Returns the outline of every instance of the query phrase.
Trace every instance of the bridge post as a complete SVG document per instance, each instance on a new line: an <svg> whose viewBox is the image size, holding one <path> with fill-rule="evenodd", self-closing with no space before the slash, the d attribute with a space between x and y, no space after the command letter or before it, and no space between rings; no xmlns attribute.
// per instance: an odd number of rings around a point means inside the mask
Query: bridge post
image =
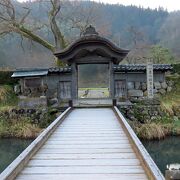
<svg viewBox="0 0 180 180"><path fill-rule="evenodd" d="M168 166L168 170L165 171L165 179L168 180L176 180L180 179L180 164L171 164Z"/></svg>
<svg viewBox="0 0 180 180"><path fill-rule="evenodd" d="M117 106L117 100L115 99L113 99L113 106Z"/></svg>
<svg viewBox="0 0 180 180"><path fill-rule="evenodd" d="M73 100L69 100L69 107L73 107Z"/></svg>

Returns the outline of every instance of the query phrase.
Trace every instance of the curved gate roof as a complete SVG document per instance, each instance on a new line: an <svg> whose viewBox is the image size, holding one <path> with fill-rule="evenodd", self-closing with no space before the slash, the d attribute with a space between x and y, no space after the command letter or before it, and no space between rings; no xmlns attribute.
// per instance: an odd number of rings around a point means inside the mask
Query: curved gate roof
<svg viewBox="0 0 180 180"><path fill-rule="evenodd" d="M93 63L102 63L107 61L112 61L116 64L123 60L124 57L128 54L129 50L122 49L118 47L106 38L99 36L94 27L90 26L86 29L86 30L82 37L81 37L66 48L60 52L56 52L55 55L57 57L61 60L69 64L71 64L73 61L82 60L78 62L85 63L91 63L93 60Z"/></svg>

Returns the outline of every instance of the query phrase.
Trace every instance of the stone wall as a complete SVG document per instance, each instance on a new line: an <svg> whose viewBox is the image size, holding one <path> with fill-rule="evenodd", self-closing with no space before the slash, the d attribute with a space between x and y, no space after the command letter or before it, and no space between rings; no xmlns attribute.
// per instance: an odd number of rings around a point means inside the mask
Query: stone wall
<svg viewBox="0 0 180 180"><path fill-rule="evenodd" d="M144 100L138 100L135 102L130 106L123 106L119 107L121 111L128 120L134 121L138 121L142 123L146 123L146 122L154 120L159 119L164 116L165 116L165 113L161 110L160 105L160 104L159 100L155 99L150 100L146 99Z"/></svg>
<svg viewBox="0 0 180 180"><path fill-rule="evenodd" d="M142 98L147 96L147 83L145 82L133 81L129 81L131 82L127 82L127 90L128 96L129 98L142 99ZM154 83L154 91L153 89L155 97L159 95L164 95L166 92L170 92L172 89L173 83L174 82L170 81L165 82L167 81L162 82L159 81L155 82Z"/></svg>
<svg viewBox="0 0 180 180"><path fill-rule="evenodd" d="M24 120L29 122L33 124L37 124L40 126L38 127L44 128L48 126L51 122L55 120L55 118L59 116L65 109L49 108L20 108L16 107L18 108L13 108L5 110L0 111L0 117L3 119L10 121L24 121Z"/></svg>
<svg viewBox="0 0 180 180"><path fill-rule="evenodd" d="M47 100L46 96L35 97L19 96L18 106L24 108L36 108L43 107L47 107Z"/></svg>
<svg viewBox="0 0 180 180"><path fill-rule="evenodd" d="M20 119L20 117L26 118L26 117L30 118L32 123L37 124L45 120L45 117L48 112L48 110L47 109L43 109L27 108L28 109L24 108L15 108L13 109L5 110L0 112L1 117L3 117L12 121L15 120Z"/></svg>

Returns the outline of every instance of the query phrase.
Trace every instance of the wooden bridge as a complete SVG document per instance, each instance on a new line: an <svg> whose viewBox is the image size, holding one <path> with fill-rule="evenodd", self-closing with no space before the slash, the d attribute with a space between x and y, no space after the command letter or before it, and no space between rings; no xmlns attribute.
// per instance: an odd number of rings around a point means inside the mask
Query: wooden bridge
<svg viewBox="0 0 180 180"><path fill-rule="evenodd" d="M164 178L160 171L129 125L128 124L123 116L115 106L111 108L69 108L63 113L43 132L4 170L0 176L1 180L7 179L30 180L44 180L48 179L57 180L96 180L135 179L153 179L162 180Z"/></svg>

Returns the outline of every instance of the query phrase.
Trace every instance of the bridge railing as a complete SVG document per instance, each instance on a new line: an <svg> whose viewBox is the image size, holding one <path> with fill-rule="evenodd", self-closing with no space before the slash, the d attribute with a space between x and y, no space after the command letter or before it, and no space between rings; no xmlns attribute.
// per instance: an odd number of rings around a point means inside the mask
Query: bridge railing
<svg viewBox="0 0 180 180"><path fill-rule="evenodd" d="M126 134L129 138L130 142L131 140L132 147L134 150L139 159L143 166L143 167L147 174L150 179L159 180L163 180L165 179L161 172L157 166L154 162L149 154L139 139L136 135L133 130L127 122L123 115L121 113L115 105L114 107L114 111L116 114L118 118L118 119L122 126Z"/></svg>

